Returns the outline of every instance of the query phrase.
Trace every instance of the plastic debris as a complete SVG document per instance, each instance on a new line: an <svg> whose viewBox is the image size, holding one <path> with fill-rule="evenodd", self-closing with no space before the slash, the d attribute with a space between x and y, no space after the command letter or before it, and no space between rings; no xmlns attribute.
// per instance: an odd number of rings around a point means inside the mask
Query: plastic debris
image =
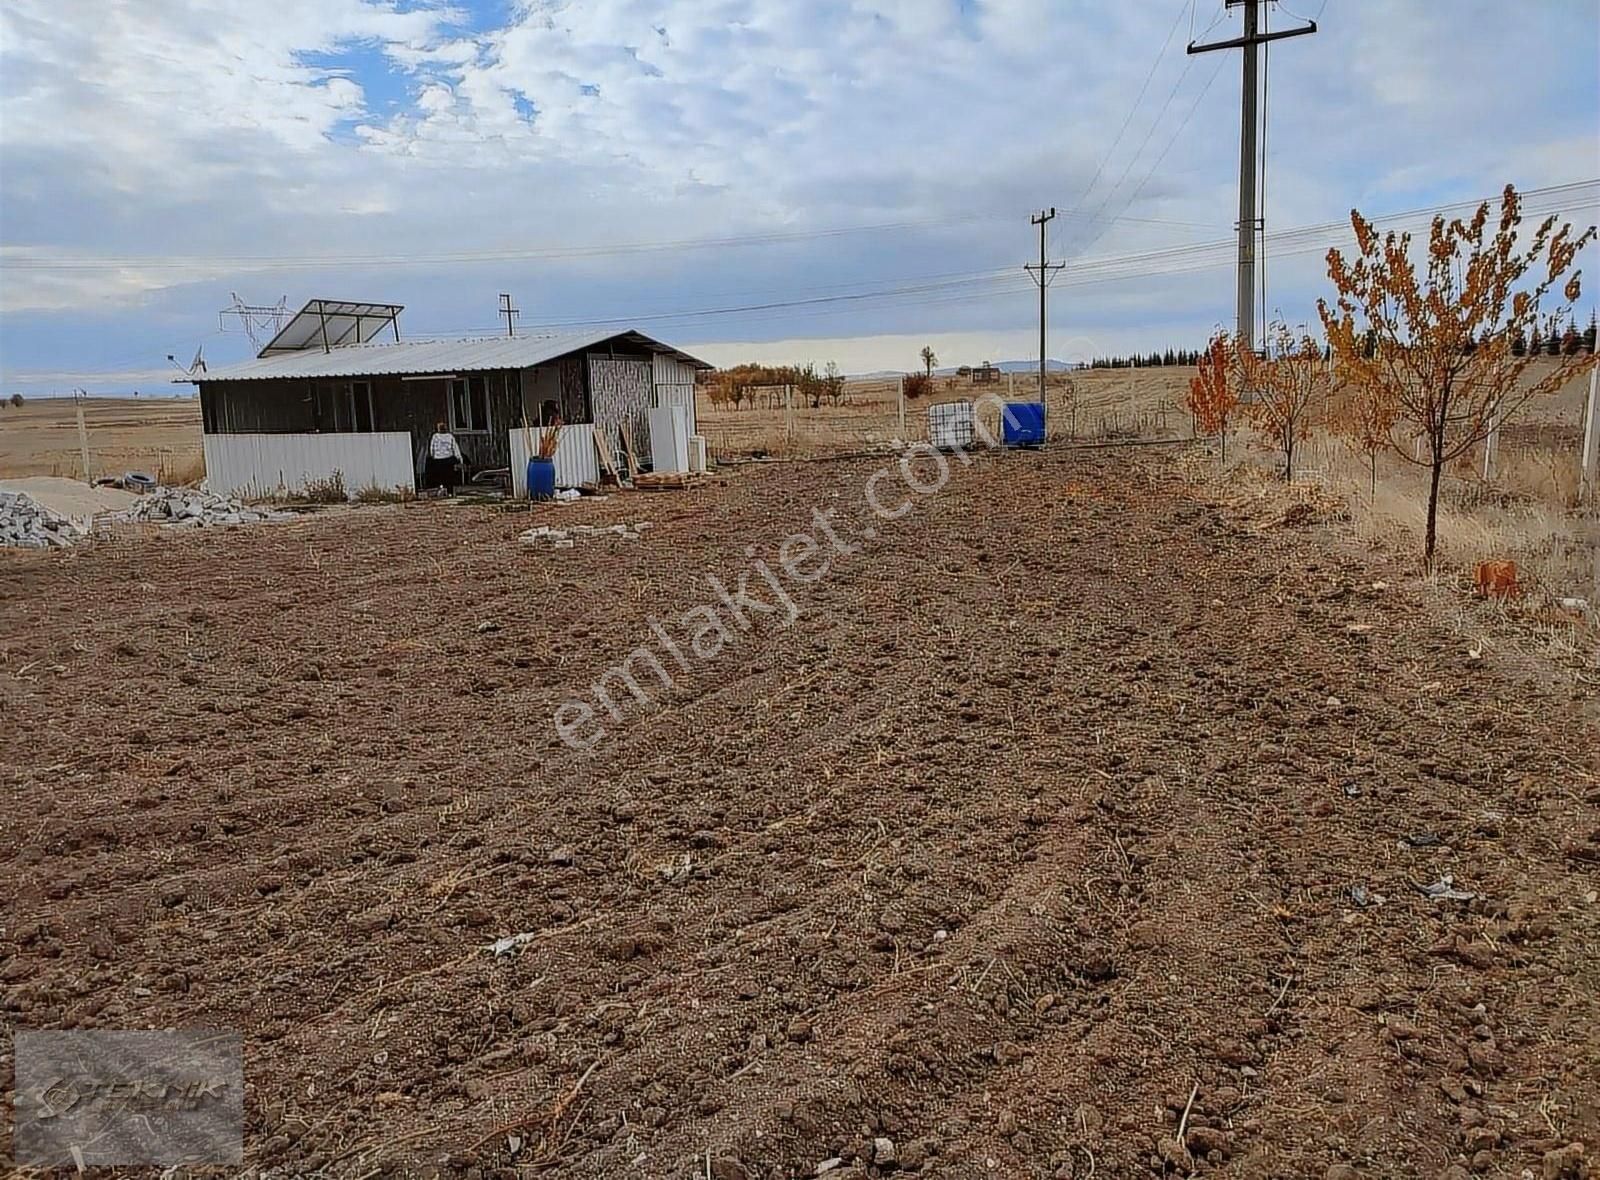
<svg viewBox="0 0 1600 1180"><path fill-rule="evenodd" d="M1371 893L1364 887L1360 885L1353 885L1349 891L1349 898L1355 906L1363 909L1383 905L1387 899L1383 894Z"/></svg>
<svg viewBox="0 0 1600 1180"><path fill-rule="evenodd" d="M498 957L505 956L530 944L537 938L536 932L522 932L497 939L486 948Z"/></svg>
<svg viewBox="0 0 1600 1180"><path fill-rule="evenodd" d="M1415 849L1441 846L1443 842L1437 834L1423 832L1405 835L1398 840L1398 847Z"/></svg>
<svg viewBox="0 0 1600 1180"><path fill-rule="evenodd" d="M1418 890L1425 896L1433 900L1471 901L1477 897L1475 893L1455 888L1452 875L1445 874L1437 881L1430 884L1417 886Z"/></svg>

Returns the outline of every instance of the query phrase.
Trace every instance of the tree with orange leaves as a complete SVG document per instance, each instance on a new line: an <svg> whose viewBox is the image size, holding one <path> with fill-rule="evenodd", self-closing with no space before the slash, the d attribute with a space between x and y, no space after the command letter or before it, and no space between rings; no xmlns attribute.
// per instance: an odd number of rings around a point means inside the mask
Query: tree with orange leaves
<svg viewBox="0 0 1600 1180"><path fill-rule="evenodd" d="M1246 403L1250 418L1261 431L1273 439L1285 458L1285 481L1292 481L1297 445L1309 437L1314 418L1322 411L1331 380L1321 345L1303 330L1297 337L1285 322L1271 324L1266 357L1236 344L1234 350L1243 389L1251 391L1251 400Z"/></svg>
<svg viewBox="0 0 1600 1180"><path fill-rule="evenodd" d="M1377 476L1377 455L1388 448L1397 411L1396 404L1379 391L1338 382L1329 403L1328 423L1333 431L1345 437L1367 457L1370 476L1370 496L1375 499Z"/></svg>
<svg viewBox="0 0 1600 1180"><path fill-rule="evenodd" d="M1225 462L1227 433L1230 418L1239 402L1238 388L1231 377L1235 349L1226 334L1218 332L1198 359L1196 375L1192 378L1185 401L1193 416L1198 432L1207 435L1219 435L1221 442L1221 461Z"/></svg>
<svg viewBox="0 0 1600 1180"><path fill-rule="evenodd" d="M1468 452L1531 399L1554 392L1595 361L1591 356L1560 356L1538 374L1528 373L1536 358L1516 355L1515 339L1530 332L1557 333L1581 294L1579 271L1566 278L1580 250L1596 238L1594 226L1580 233L1551 215L1523 248L1518 241L1522 202L1513 185L1504 190L1497 226L1491 234L1489 203L1482 204L1470 222L1435 217L1429 234L1425 267L1420 273L1411 255L1411 234L1382 234L1356 210L1351 215L1359 252L1351 262L1336 248L1327 255L1330 278L1338 295L1333 305L1320 299L1319 310L1342 380L1358 398L1371 399L1373 424L1382 426L1389 449L1431 470L1423 561L1431 570L1436 547L1439 488L1444 467ZM1408 442L1418 435L1427 441L1427 453L1415 460ZM1542 310L1552 290L1560 296L1554 308Z"/></svg>

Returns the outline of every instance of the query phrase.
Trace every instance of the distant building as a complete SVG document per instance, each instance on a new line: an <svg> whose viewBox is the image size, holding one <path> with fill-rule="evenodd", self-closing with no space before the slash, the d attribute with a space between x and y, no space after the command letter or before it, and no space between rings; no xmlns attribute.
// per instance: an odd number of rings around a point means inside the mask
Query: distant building
<svg viewBox="0 0 1600 1180"><path fill-rule="evenodd" d="M635 330L598 329L553 335L407 341L400 338L398 305L313 299L252 360L190 376L200 394L208 481L215 490L262 495L278 490L294 491L337 473L352 493L367 487L416 489L425 444L440 421L457 437L470 474L518 466L523 420L536 426L559 416L574 441L565 456L569 483L582 482L595 471L594 426L614 446L626 431L637 453L649 454L646 415L656 405L686 404L693 430L695 374L711 365Z"/></svg>
<svg viewBox="0 0 1600 1180"><path fill-rule="evenodd" d="M973 384L983 384L998 383L1001 370L986 361L981 365L972 369L971 376Z"/></svg>

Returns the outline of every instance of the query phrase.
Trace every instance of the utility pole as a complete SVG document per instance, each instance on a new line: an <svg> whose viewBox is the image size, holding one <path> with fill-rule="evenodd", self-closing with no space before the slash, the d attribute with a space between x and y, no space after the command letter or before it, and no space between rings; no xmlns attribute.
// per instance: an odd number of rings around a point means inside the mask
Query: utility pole
<svg viewBox="0 0 1600 1180"><path fill-rule="evenodd" d="M1032 276L1039 288L1039 399L1042 406L1046 401L1046 368L1047 362L1046 339L1046 291L1053 274L1064 268L1065 263L1051 264L1047 258L1047 223L1056 217L1058 211L1052 208L1030 217L1030 224L1039 227L1040 245L1040 260L1036 267L1032 264L1025 265L1024 269Z"/></svg>
<svg viewBox="0 0 1600 1180"><path fill-rule="evenodd" d="M90 464L89 446L84 411L84 403L88 396L86 391L80 388L74 391L75 410L84 482L92 484L93 480Z"/></svg>
<svg viewBox="0 0 1600 1180"><path fill-rule="evenodd" d="M1244 33L1242 37L1202 45L1190 42L1186 52L1191 55L1237 48L1243 50L1243 70L1238 236L1237 332L1251 350L1256 347L1254 302L1255 298L1256 235L1264 230L1264 221L1258 202L1257 136L1259 127L1258 102L1260 95L1259 47L1272 41L1311 34L1317 31L1317 22L1311 21L1304 27L1264 33L1260 31L1261 8L1270 0L1224 0L1227 8L1244 7Z"/></svg>
<svg viewBox="0 0 1600 1180"><path fill-rule="evenodd" d="M508 337L515 337L514 318L520 314L520 310L512 306L512 295L502 292L499 296L500 307L499 315L505 318L506 322Z"/></svg>

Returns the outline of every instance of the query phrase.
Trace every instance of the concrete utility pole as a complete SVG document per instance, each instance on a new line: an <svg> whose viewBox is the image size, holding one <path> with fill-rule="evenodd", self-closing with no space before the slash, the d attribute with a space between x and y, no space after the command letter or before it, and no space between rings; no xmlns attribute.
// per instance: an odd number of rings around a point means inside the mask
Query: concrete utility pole
<svg viewBox="0 0 1600 1180"><path fill-rule="evenodd" d="M88 395L84 389L76 389L74 395L77 428L79 437L84 482L93 484L93 479L90 463L88 436L85 422L84 403Z"/></svg>
<svg viewBox="0 0 1600 1180"><path fill-rule="evenodd" d="M1036 267L1032 264L1025 265L1024 269L1032 276L1039 288L1039 398L1042 406L1046 400L1046 370L1047 362L1046 339L1046 291L1053 274L1064 268L1065 263L1052 264L1047 261L1047 223L1056 217L1057 211L1053 207L1030 218L1030 224L1038 227L1040 236L1040 260Z"/></svg>
<svg viewBox="0 0 1600 1180"><path fill-rule="evenodd" d="M1255 299L1256 234L1264 230L1264 221L1258 202L1257 136L1259 127L1258 102L1261 88L1259 66L1260 46L1273 41L1316 33L1318 24L1312 20L1304 27L1264 33L1260 31L1260 10L1270 0L1224 0L1227 8L1244 7L1244 36L1203 45L1190 43L1186 51L1191 55L1237 48L1243 49L1243 71L1238 238L1237 331L1253 351L1256 345L1254 303Z"/></svg>
<svg viewBox="0 0 1600 1180"><path fill-rule="evenodd" d="M1600 499L1600 370L1592 369L1584 412L1582 446L1580 463L1581 473L1580 500ZM1597 572L1600 572L1600 553L1597 553Z"/></svg>

